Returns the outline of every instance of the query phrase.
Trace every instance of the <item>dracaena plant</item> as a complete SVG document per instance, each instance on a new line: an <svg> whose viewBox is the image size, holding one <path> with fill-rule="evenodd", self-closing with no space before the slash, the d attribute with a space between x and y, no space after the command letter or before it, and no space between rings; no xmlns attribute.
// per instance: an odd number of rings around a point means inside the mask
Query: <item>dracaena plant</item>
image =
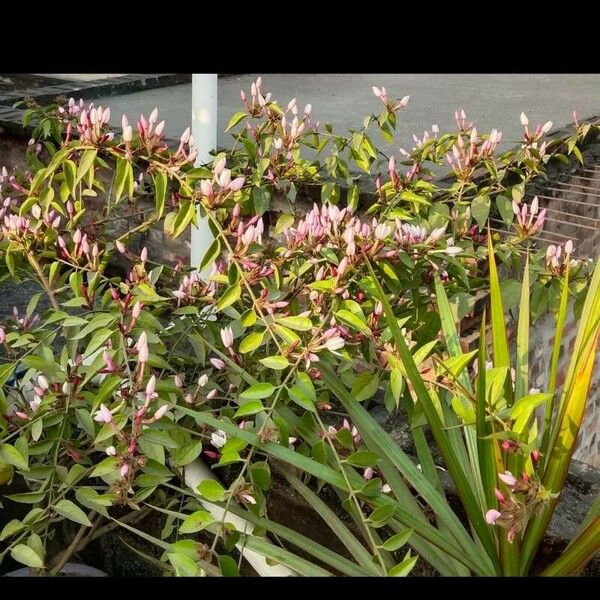
<svg viewBox="0 0 600 600"><path fill-rule="evenodd" d="M72 554L113 527L124 527L164 550L162 568L177 574L233 574L247 550L284 564L298 574L405 575L418 557L395 552L407 543L441 574L492 573L498 568L493 552L495 531L510 519L490 499L477 467L479 440L469 418L469 401L458 397L451 408L437 402L455 428L448 436L459 452L454 462L440 437L448 467L470 465L474 493L459 476L457 486L478 536L472 538L442 497L421 429L413 429L422 472L364 417L360 402L370 401L382 387L389 412L402 405L416 424L426 403L411 403L411 394L423 391L408 359L399 359L398 331L415 363L430 371L440 329L447 333L451 313L460 320L476 289L487 288L485 229L492 194L503 216L518 215L513 235L497 246L498 255L510 266L544 224L535 202L523 203L524 187L564 145L542 141L549 125L525 132L522 147L496 155L501 133L479 134L461 111L456 114L458 132L441 135L435 128L405 154L404 166L374 147L366 130L375 125L388 140L394 131L397 113L409 99L390 100L385 89L374 89L384 111L366 118L362 129L342 137L312 121L310 105L301 112L292 100L284 110L262 90L260 79L242 99L246 109L232 117L230 128L244 124L231 149L198 168L189 130L170 148L156 110L133 125L123 116L120 136L110 128L110 109L68 101L41 108L30 103L25 118L35 124L27 173L3 171L0 180L3 255L7 279L36 281L42 290L0 326L0 458L4 481L16 470L30 491L9 495L12 500L33 506L23 518L10 521L0 533L1 553L39 570L57 574ZM269 517L269 491L274 473L287 481L328 524L348 550L344 556ZM210 277L150 255L138 237L152 227L162 227L166 235L178 237L195 222L199 207L216 237L199 267L212 269ZM571 258L571 246L547 252L532 249L532 269L538 286L586 280L588 264ZM47 556L47 541L63 518L80 525L74 540L57 556ZM358 177L349 171L349 163L376 177L371 205L359 210ZM199 457L225 478L225 485L210 479L191 485L185 471ZM150 510L164 513L166 522L161 540L135 526ZM427 169L448 157L454 183L438 186ZM293 204L298 189L309 195L314 187L322 201L298 216ZM275 196L289 200L291 209L270 227L266 211ZM404 480L432 507L439 523L431 524ZM336 492L336 507L329 506L318 493L325 483ZM431 296L446 290L449 302L438 312ZM542 456L557 444L549 428ZM227 515L243 516L246 526L232 526ZM36 312L43 296L50 307ZM340 203L342 183L346 185L345 204ZM578 143L589 129L574 134ZM333 377L337 368L345 384Z"/></svg>

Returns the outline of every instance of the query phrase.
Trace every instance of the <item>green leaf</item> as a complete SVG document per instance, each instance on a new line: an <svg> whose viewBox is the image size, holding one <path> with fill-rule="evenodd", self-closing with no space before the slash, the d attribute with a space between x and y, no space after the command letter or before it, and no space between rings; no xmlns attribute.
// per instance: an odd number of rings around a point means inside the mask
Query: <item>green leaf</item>
<svg viewBox="0 0 600 600"><path fill-rule="evenodd" d="M93 166L97 154L97 150L93 149L85 151L82 156L77 169L77 174L75 180L75 184L79 183L83 178L89 171Z"/></svg>
<svg viewBox="0 0 600 600"><path fill-rule="evenodd" d="M0 541L3 541L8 538L19 532L24 528L26 524L24 522L17 519L13 519L5 525L0 534Z"/></svg>
<svg viewBox="0 0 600 600"><path fill-rule="evenodd" d="M252 333L243 339L239 347L239 352L242 354L246 354L254 351L261 345L265 335L265 331L261 331Z"/></svg>
<svg viewBox="0 0 600 600"><path fill-rule="evenodd" d="M199 568L196 562L189 557L179 553L175 553L169 552L167 556L178 577L193 577L199 574Z"/></svg>
<svg viewBox="0 0 600 600"><path fill-rule="evenodd" d="M197 486L197 490L200 495L206 499L212 502L220 501L224 498L226 490L218 481L208 479L203 481Z"/></svg>
<svg viewBox="0 0 600 600"><path fill-rule="evenodd" d="M366 323L359 316L352 312L348 310L343 309L336 312L335 316L341 321L352 328L370 336L371 335L371 331Z"/></svg>
<svg viewBox="0 0 600 600"><path fill-rule="evenodd" d="M23 564L31 568L41 568L45 565L42 559L30 546L23 544L17 544L11 551L11 557L18 562Z"/></svg>
<svg viewBox="0 0 600 600"><path fill-rule="evenodd" d="M170 454L173 461L173 465L176 467L181 467L189 464L198 458L202 450L202 444L199 440L198 442L193 442L177 448L170 450Z"/></svg>
<svg viewBox="0 0 600 600"><path fill-rule="evenodd" d="M240 574L237 565L236 561L231 557L226 555L219 555L218 560L222 575L225 577L240 577Z"/></svg>
<svg viewBox="0 0 600 600"><path fill-rule="evenodd" d="M28 461L27 457L23 456L15 447L9 444L0 444L0 459L7 463L8 463L21 470L25 471L29 471Z"/></svg>
<svg viewBox="0 0 600 600"><path fill-rule="evenodd" d="M312 329L313 325L311 321L308 317L292 316L288 317L282 317L275 320L282 325L293 330L302 331L309 331Z"/></svg>
<svg viewBox="0 0 600 600"><path fill-rule="evenodd" d="M490 196L487 194L486 194L475 197L471 203L471 213L478 225L480 232L486 224L489 215L491 204Z"/></svg>
<svg viewBox="0 0 600 600"><path fill-rule="evenodd" d="M356 378L352 386L351 392L356 401L361 402L371 398L377 392L379 385L379 376L375 373L363 373Z"/></svg>
<svg viewBox="0 0 600 600"><path fill-rule="evenodd" d="M512 407L510 413L511 418L514 422L512 429L517 433L523 433L535 409L548 400L552 394L542 393L526 395L517 400Z"/></svg>
<svg viewBox="0 0 600 600"><path fill-rule="evenodd" d="M153 176L155 191L155 207L158 218L162 217L165 207L166 196L167 186L167 175L163 172L158 172Z"/></svg>
<svg viewBox="0 0 600 600"><path fill-rule="evenodd" d="M66 518L82 525L91 527L92 524L85 513L79 507L69 500L63 499L58 502L54 507L55 511Z"/></svg>
<svg viewBox="0 0 600 600"><path fill-rule="evenodd" d="M503 279L500 284L502 298L505 310L510 310L518 305L521 294L521 285L516 279Z"/></svg>
<svg viewBox="0 0 600 600"><path fill-rule="evenodd" d="M265 410L261 402L257 400L253 400L248 402L244 404L238 409L234 415L234 418L243 417L253 415Z"/></svg>
<svg viewBox="0 0 600 600"><path fill-rule="evenodd" d="M304 390L297 386L293 386L287 390L289 395L290 399L304 409L311 412L316 412L314 402L304 391Z"/></svg>
<svg viewBox="0 0 600 600"><path fill-rule="evenodd" d="M376 464L379 460L379 456L377 453L368 451L359 451L350 455L346 460L349 464L355 466L364 468L372 466Z"/></svg>
<svg viewBox="0 0 600 600"><path fill-rule="evenodd" d="M504 223L508 225L512 223L514 216L512 205L512 201L508 198L502 195L498 195L496 198L496 203L501 217Z"/></svg>
<svg viewBox="0 0 600 600"><path fill-rule="evenodd" d="M217 304L217 310L221 311L235 303L241 296L241 287L238 282L227 289L220 298Z"/></svg>
<svg viewBox="0 0 600 600"><path fill-rule="evenodd" d="M260 187L252 187L252 197L254 205L255 214L261 215L269 209L270 199L270 193L267 189Z"/></svg>
<svg viewBox="0 0 600 600"><path fill-rule="evenodd" d="M94 469L90 475L90 477L99 477L115 471L117 467L117 461L116 457L110 456L102 460Z"/></svg>
<svg viewBox="0 0 600 600"><path fill-rule="evenodd" d="M278 370L283 370L290 366L288 359L284 357L275 355L273 356L267 357L259 361L269 369Z"/></svg>
<svg viewBox="0 0 600 600"><path fill-rule="evenodd" d="M226 129L226 132L233 128L245 118L248 116L247 113L243 112L236 112L230 119Z"/></svg>
<svg viewBox="0 0 600 600"><path fill-rule="evenodd" d="M221 252L221 243L219 238L215 238L206 252L200 264L199 269L202 273L208 266L212 265Z"/></svg>
<svg viewBox="0 0 600 600"><path fill-rule="evenodd" d="M278 236L286 229L292 226L295 220L294 214L285 213L280 216L277 221L274 232L274 235Z"/></svg>
<svg viewBox="0 0 600 600"><path fill-rule="evenodd" d="M268 383L257 383L244 390L239 396L241 399L254 400L258 400L266 398L271 396L274 392L276 388L272 384Z"/></svg>
<svg viewBox="0 0 600 600"><path fill-rule="evenodd" d="M371 514L368 519L372 526L378 528L386 525L393 516L395 511L395 506L392 504L386 504L375 509Z"/></svg>
<svg viewBox="0 0 600 600"><path fill-rule="evenodd" d="M396 534L386 540L382 546L382 548L390 552L395 551L405 545L410 538L413 532L413 529L407 529L404 531Z"/></svg>
<svg viewBox="0 0 600 600"><path fill-rule="evenodd" d="M183 522L179 528L179 532L183 534L188 534L195 533L204 529L209 525L214 522L214 519L210 513L203 510L199 510L188 516Z"/></svg>
<svg viewBox="0 0 600 600"><path fill-rule="evenodd" d="M393 577L404 577L408 575L413 568L416 563L418 556L411 557L409 553L405 559L400 563L392 568L388 573L388 576Z"/></svg>

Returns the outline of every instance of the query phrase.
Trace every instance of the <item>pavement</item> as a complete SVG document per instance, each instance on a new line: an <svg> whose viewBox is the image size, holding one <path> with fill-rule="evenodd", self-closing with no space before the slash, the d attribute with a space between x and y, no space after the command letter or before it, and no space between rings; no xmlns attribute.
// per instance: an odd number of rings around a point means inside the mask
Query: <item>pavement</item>
<svg viewBox="0 0 600 600"><path fill-rule="evenodd" d="M453 111L462 107L481 132L497 128L504 133L504 148L511 147L521 135L520 112L525 112L533 125L551 120L557 129L570 123L573 108L583 118L600 115L600 74L268 74L263 76L263 90L273 92L273 98L284 104L294 96L299 104L312 103L314 120L332 124L339 134L350 128L359 129L365 115L380 111L380 102L372 93L372 86L385 86L390 97L399 98L410 94L409 106L399 112L396 140L392 146L412 148L412 133L420 136L434 124L438 124L442 132L454 127ZM176 138L191 122L191 84L182 84L122 95L100 98L94 101L96 105L110 106L113 123L119 126L123 112L132 120L142 113L148 115L155 106L159 108L161 118L166 120L167 137ZM241 109L240 89L248 90L257 73L220 77L218 81L219 123L218 147L228 147L232 142L231 133L224 133L230 116ZM376 133L372 140L383 149L390 146Z"/></svg>

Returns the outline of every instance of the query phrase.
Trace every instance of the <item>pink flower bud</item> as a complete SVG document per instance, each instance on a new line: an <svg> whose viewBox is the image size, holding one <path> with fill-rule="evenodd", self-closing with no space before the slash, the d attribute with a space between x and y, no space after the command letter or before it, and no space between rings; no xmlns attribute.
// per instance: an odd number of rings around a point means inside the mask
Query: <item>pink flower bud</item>
<svg viewBox="0 0 600 600"><path fill-rule="evenodd" d="M497 510L495 509L491 509L486 512L485 519L487 523L493 525L496 521L497 519L501 517L501 513Z"/></svg>
<svg viewBox="0 0 600 600"><path fill-rule="evenodd" d="M213 196L213 185L211 181L207 179L201 181L200 186L200 187L202 194L210 198Z"/></svg>
<svg viewBox="0 0 600 600"><path fill-rule="evenodd" d="M223 343L226 348L231 348L233 344L233 335L231 327L229 327L221 329L220 333L221 337Z"/></svg>
<svg viewBox="0 0 600 600"><path fill-rule="evenodd" d="M193 397L191 393L189 393L185 395L184 401L188 404L192 404L193 402Z"/></svg>
<svg viewBox="0 0 600 600"><path fill-rule="evenodd" d="M132 127L129 125L123 128L123 130L122 137L124 142L129 143L132 141L133 133Z"/></svg>
<svg viewBox="0 0 600 600"><path fill-rule="evenodd" d="M181 389L183 386L183 382L182 378L178 373L174 378L174 382L177 388Z"/></svg>
<svg viewBox="0 0 600 600"><path fill-rule="evenodd" d="M124 130L128 127L130 127L130 124L126 115L124 114L123 113L121 121L122 129Z"/></svg>
<svg viewBox="0 0 600 600"><path fill-rule="evenodd" d="M105 453L109 456L116 456L117 453L115 447L111 445L112 446L108 446L105 450Z"/></svg>
<svg viewBox="0 0 600 600"><path fill-rule="evenodd" d="M99 410L95 413L94 420L98 422L105 423L110 423L113 421L113 417L111 411L102 403L100 406Z"/></svg>
<svg viewBox="0 0 600 600"><path fill-rule="evenodd" d="M148 251L146 247L144 247L141 252L140 255L140 259L142 263L145 263L147 260L148 255Z"/></svg>
<svg viewBox="0 0 600 600"><path fill-rule="evenodd" d="M0 327L0 343L4 344L6 341L6 333L4 329L5 328Z"/></svg>
<svg viewBox="0 0 600 600"><path fill-rule="evenodd" d="M117 239L115 242L116 247L120 254L125 254L126 250L125 246L121 241Z"/></svg>
<svg viewBox="0 0 600 600"><path fill-rule="evenodd" d="M165 415L169 408L169 405L165 404L160 407L159 407L155 413L154 417L155 421L160 419Z"/></svg>
<svg viewBox="0 0 600 600"><path fill-rule="evenodd" d="M160 136L163 132L165 125L165 121L163 120L157 125L155 131L155 135Z"/></svg>
<svg viewBox="0 0 600 600"><path fill-rule="evenodd" d="M523 126L528 126L529 122L529 120L527 116L522 112L520 116L520 121Z"/></svg>
<svg viewBox="0 0 600 600"><path fill-rule="evenodd" d="M156 106L151 113L149 117L149 123L156 123L158 116L158 109Z"/></svg>
<svg viewBox="0 0 600 600"><path fill-rule="evenodd" d="M499 502L503 503L505 502L505 498L501 491L497 488L496 487L494 491L496 497Z"/></svg>
<svg viewBox="0 0 600 600"><path fill-rule="evenodd" d="M217 389L214 389L209 392L208 393L206 397L209 400L213 398L217 395Z"/></svg>
<svg viewBox="0 0 600 600"><path fill-rule="evenodd" d="M565 254L567 255L571 255L573 252L573 242L572 240L568 240L565 244Z"/></svg>
<svg viewBox="0 0 600 600"><path fill-rule="evenodd" d="M125 463L125 464L121 466L120 471L121 476L123 477L127 477L128 473L129 475L130 467L128 463Z"/></svg>
<svg viewBox="0 0 600 600"><path fill-rule="evenodd" d="M498 474L499 479L505 483L508 487L514 486L517 482L517 481L513 474L509 471L505 471L504 473Z"/></svg>
<svg viewBox="0 0 600 600"><path fill-rule="evenodd" d="M141 302L137 301L134 306L132 310L132 318L137 320L141 314L142 306Z"/></svg>
<svg viewBox="0 0 600 600"><path fill-rule="evenodd" d="M186 144L189 141L191 133L191 131L189 127L181 134L180 141L182 144Z"/></svg>
<svg viewBox="0 0 600 600"><path fill-rule="evenodd" d="M151 398L154 397L155 392L156 380L156 376L152 375L149 380L146 387L145 392L147 398Z"/></svg>
<svg viewBox="0 0 600 600"><path fill-rule="evenodd" d="M141 364L145 364L148 360L149 354L147 342L147 335L144 330L140 336L136 345L138 352L138 359Z"/></svg>
<svg viewBox="0 0 600 600"><path fill-rule="evenodd" d="M207 374L203 374L198 378L198 382L197 382L199 387L203 387L207 384L208 380L208 378Z"/></svg>
<svg viewBox="0 0 600 600"><path fill-rule="evenodd" d="M235 192L239 191L242 187L245 181L245 177L241 176L235 179L229 183L228 188L230 190L234 192Z"/></svg>
<svg viewBox="0 0 600 600"><path fill-rule="evenodd" d="M43 389L44 390L48 390L49 388L49 383L46 377L42 375L39 375L37 380L39 387Z"/></svg>
<svg viewBox="0 0 600 600"><path fill-rule="evenodd" d="M216 369L220 370L225 368L225 364L224 361L218 358L212 358L211 357L210 362Z"/></svg>

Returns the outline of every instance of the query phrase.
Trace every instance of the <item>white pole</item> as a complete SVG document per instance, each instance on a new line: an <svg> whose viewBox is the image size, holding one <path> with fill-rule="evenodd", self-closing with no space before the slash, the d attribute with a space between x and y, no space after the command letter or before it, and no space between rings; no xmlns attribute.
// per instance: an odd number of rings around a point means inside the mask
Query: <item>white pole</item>
<svg viewBox="0 0 600 600"><path fill-rule="evenodd" d="M192 133L198 153L196 161L196 165L208 163L211 159L209 152L217 148L217 74L192 74ZM209 228L207 219L201 218L198 212L198 228L192 227L191 234L191 266L197 268L214 239L212 233ZM199 274L205 279L210 272L210 266Z"/></svg>

